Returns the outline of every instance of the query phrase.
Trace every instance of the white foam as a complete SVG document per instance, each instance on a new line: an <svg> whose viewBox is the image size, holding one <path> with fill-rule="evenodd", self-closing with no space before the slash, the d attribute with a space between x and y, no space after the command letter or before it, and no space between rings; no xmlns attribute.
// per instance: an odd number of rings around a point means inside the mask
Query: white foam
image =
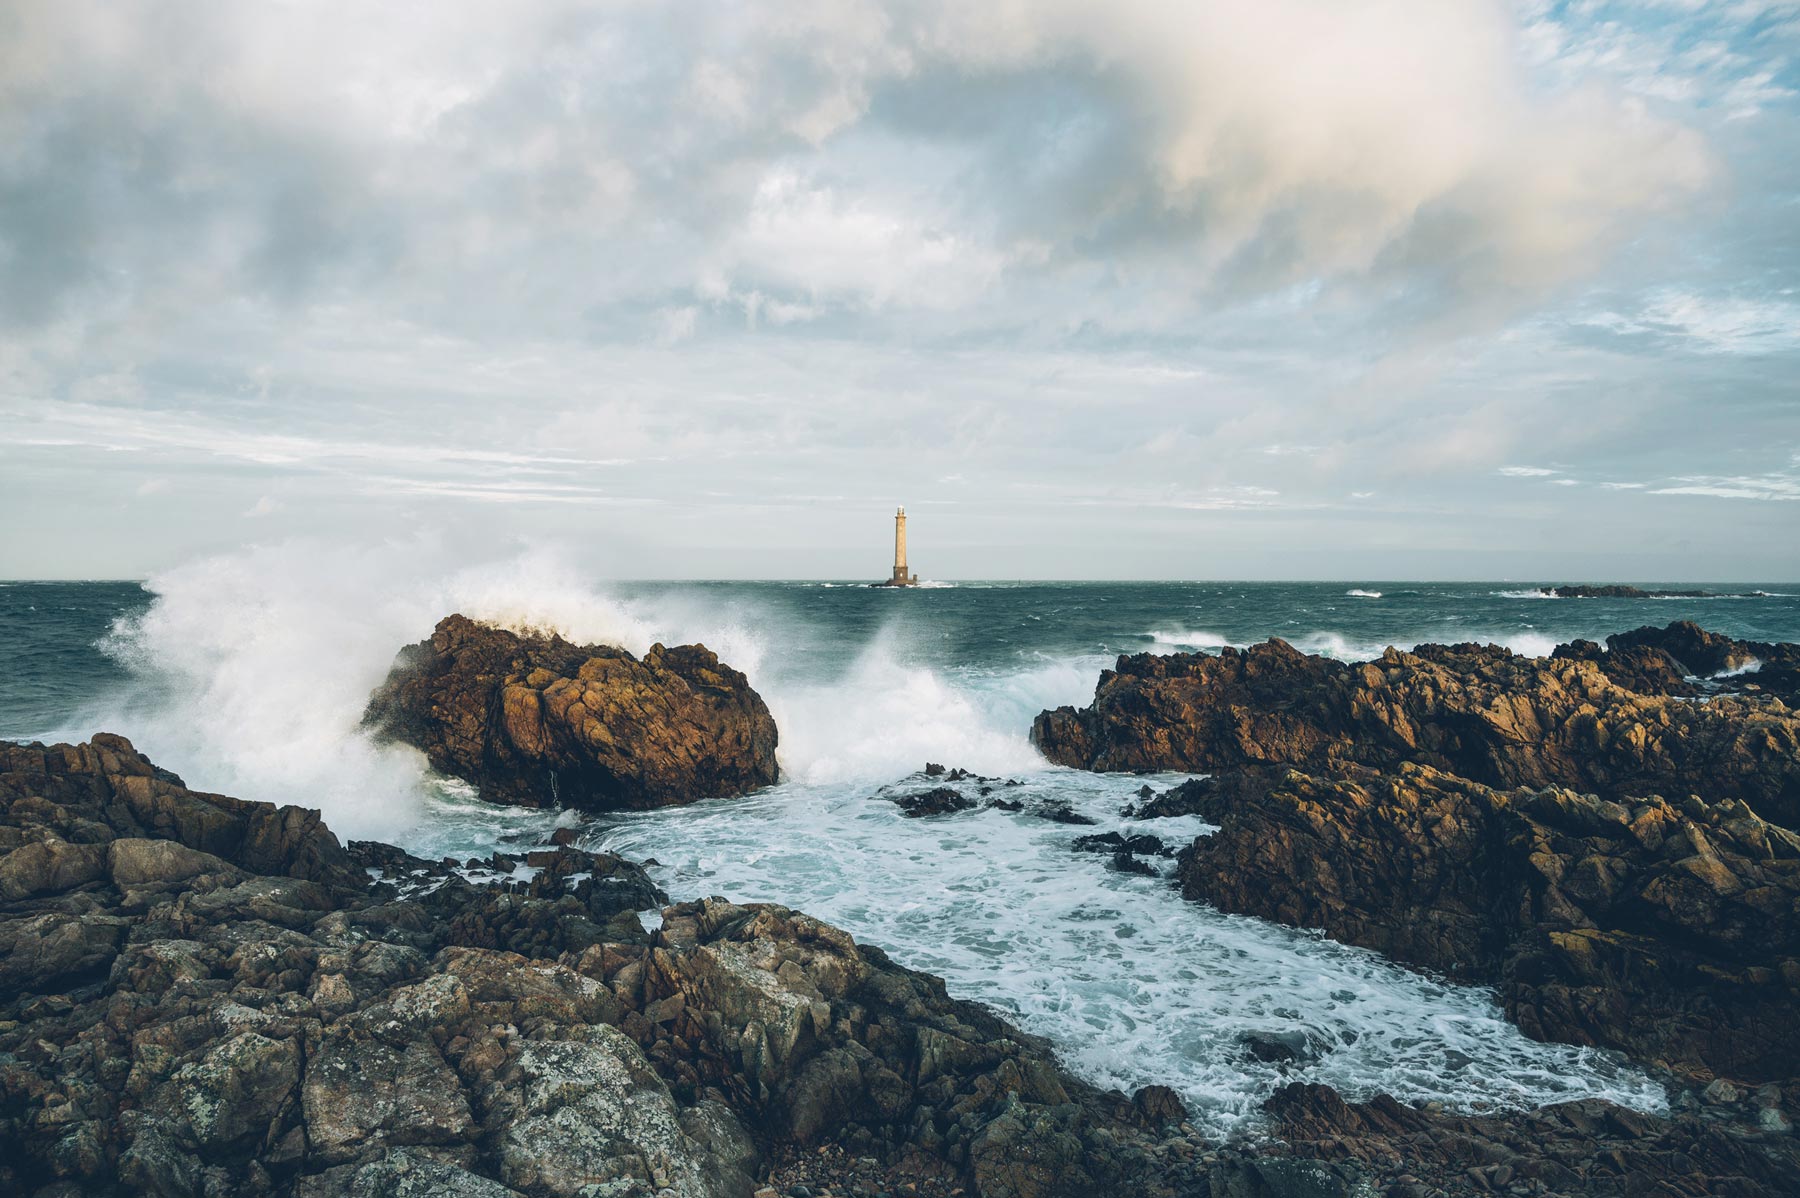
<svg viewBox="0 0 1800 1198"><path fill-rule="evenodd" d="M1760 659L1752 657L1735 667L1728 668L1715 673L1710 677L1715 680L1738 677L1759 672L1764 664Z"/></svg>
<svg viewBox="0 0 1800 1198"><path fill-rule="evenodd" d="M1031 769L1042 761L1024 736L1030 722L1003 724L992 711L978 708L971 695L929 668L905 664L890 632L884 632L858 653L843 676L822 684L783 684L774 680L763 692L782 736L779 756L784 774L809 783L879 782L915 770L931 755L986 772Z"/></svg>
<svg viewBox="0 0 1800 1198"><path fill-rule="evenodd" d="M769 614L700 593L663 592L652 602L619 601L545 550L472 566L449 565L429 542L356 548L295 542L202 560L155 576L146 584L156 597L145 614L118 624L108 646L136 679L129 691L84 714L78 737L102 729L126 733L145 753L197 786L258 799L320 808L340 835L401 838L439 820L429 803L440 787L414 749L377 743L359 727L363 709L400 647L428 636L438 618L455 611L509 628L555 632L579 643L611 643L641 654L653 642L702 641L747 676L769 703L782 736L779 757L784 773L814 782L883 779L918 768L928 749L981 769L1018 770L1040 763L1025 734L1039 708L1086 699L1099 668L1097 660L1049 661L1010 677L982 708L953 680L907 660L906 648L884 633L856 652L843 676L826 681L789 679L766 661L766 645L782 631Z"/></svg>
<svg viewBox="0 0 1800 1198"><path fill-rule="evenodd" d="M439 617L453 611L516 628L554 630L576 640L615 643L639 653L664 631L587 585L550 554L532 553L474 568L448 566L430 543L352 547L296 542L206 559L155 575L146 585L156 598L143 615L118 623L107 647L132 673L136 685L83 715L84 731L121 731L157 762L182 774L191 785L246 797L319 808L340 835L395 837L422 819L427 790L423 757L412 749L376 743L359 728L368 695L385 675L398 648L427 636ZM742 661L757 655L747 634L729 627L708 629Z"/></svg>
<svg viewBox="0 0 1800 1198"><path fill-rule="evenodd" d="M1363 598L1378 599L1383 597L1382 592L1378 591L1353 588L1345 592L1346 596Z"/></svg>
<svg viewBox="0 0 1800 1198"><path fill-rule="evenodd" d="M1153 629L1141 634L1160 647L1152 652L1167 652L1226 648L1232 642L1219 634L1209 631L1177 629Z"/></svg>
<svg viewBox="0 0 1800 1198"><path fill-rule="evenodd" d="M1297 649L1305 653L1323 656L1342 661L1361 662L1378 658L1390 647L1388 642L1370 641L1354 641L1335 631L1320 631L1285 639Z"/></svg>
<svg viewBox="0 0 1800 1198"><path fill-rule="evenodd" d="M663 863L653 871L671 894L782 902L829 920L893 952L902 963L944 976L955 994L990 1001L1057 1045L1068 1066L1097 1084L1130 1090L1152 1082L1175 1087L1208 1133L1221 1134L1243 1127L1275 1088L1290 1080L1323 1081L1356 1100L1384 1091L1406 1101L1436 1099L1461 1109L1525 1106L1596 1096L1644 1109L1658 1108L1662 1091L1648 1079L1596 1050L1534 1042L1506 1023L1487 991L1444 984L1399 968L1374 954L1181 900L1165 879L1132 877L1105 870L1102 856L1071 852L1075 836L1112 829L1159 834L1177 844L1199 832L1198 820L1123 822L1117 812L1145 779L1043 768L1005 797L1066 802L1100 823L1076 828L995 810L931 819L906 819L869 789L791 784L742 800L618 817L595 838L607 848ZM1318 1062L1288 1069L1251 1058L1240 1036L1256 1031L1300 1030L1328 1048ZM958 764L946 751L931 757Z"/></svg>

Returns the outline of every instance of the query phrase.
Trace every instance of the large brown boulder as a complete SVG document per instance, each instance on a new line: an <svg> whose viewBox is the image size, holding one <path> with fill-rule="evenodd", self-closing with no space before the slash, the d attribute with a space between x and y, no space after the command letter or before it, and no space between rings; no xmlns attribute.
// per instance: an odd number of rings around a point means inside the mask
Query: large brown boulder
<svg viewBox="0 0 1800 1198"><path fill-rule="evenodd" d="M441 620L430 639L403 650L391 674L370 699L366 721L381 732L423 750L435 768L476 784L485 799L528 806L644 809L744 793L777 781L777 730L766 705L744 676L702 646L652 647L642 659L610 646L577 646L555 635L521 634L453 615Z"/></svg>
<svg viewBox="0 0 1800 1198"><path fill-rule="evenodd" d="M1800 1044L1790 1025L1800 1002L1800 835L1764 821L1739 801L1606 800L1561 789L1503 792L1426 767L1403 765L1390 773L1316 777L1296 772L1213 788L1204 814L1221 826L1182 853L1178 873L1185 896L1225 909L1311 929L1467 981L1496 985L1510 1017L1537 1038L1613 1047L1704 1075L1709 1072L1759 1082L1800 1078Z"/></svg>
<svg viewBox="0 0 1800 1198"><path fill-rule="evenodd" d="M1423 645L1408 653L1391 648L1373 662L1351 664L1301 653L1281 640L1245 649L1199 654L1121 656L1114 670L1103 672L1090 707L1047 710L1033 723L1032 740L1051 761L1086 769L1214 771L1274 763L1320 773L1351 765L1387 770L1405 762L1426 764L1498 787L1565 786L1613 797L1654 794L1744 799L1765 817L1800 827L1800 715L1777 699L1732 694L1703 701L1627 689L1590 659L1521 657L1495 645Z"/></svg>

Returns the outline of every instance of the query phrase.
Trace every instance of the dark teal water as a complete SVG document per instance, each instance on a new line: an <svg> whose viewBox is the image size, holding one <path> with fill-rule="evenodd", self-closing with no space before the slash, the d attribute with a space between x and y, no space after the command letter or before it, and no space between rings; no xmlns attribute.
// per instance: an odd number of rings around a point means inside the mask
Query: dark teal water
<svg viewBox="0 0 1800 1198"><path fill-rule="evenodd" d="M684 609L761 634L764 667L791 681L826 682L842 672L859 651L879 639L904 663L956 676L998 675L1055 662L1095 667L1116 653L1209 649L1281 636L1307 651L1353 659L1424 641L1496 641L1523 652L1545 653L1558 642L1684 618L1739 638L1800 641L1800 584L1711 584L1705 590L1766 593L1752 598L1629 600L1527 598L1528 584L1360 582L1298 583L966 582L911 591L868 588L854 583L733 582L623 583L602 588L632 610ZM139 643L111 638L116 626L146 612L156 597L136 582L15 582L0 584L0 736L15 737L79 730L84 712L101 710L133 687L165 683ZM222 605L220 620L238 614Z"/></svg>

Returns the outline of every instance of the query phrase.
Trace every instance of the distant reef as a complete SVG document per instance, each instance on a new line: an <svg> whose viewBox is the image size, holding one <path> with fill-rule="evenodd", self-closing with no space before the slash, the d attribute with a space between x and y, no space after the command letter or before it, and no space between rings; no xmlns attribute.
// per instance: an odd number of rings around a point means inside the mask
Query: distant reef
<svg viewBox="0 0 1800 1198"><path fill-rule="evenodd" d="M744 676L702 645L654 646L640 659L620 647L573 644L554 634L524 634L483 624L459 614L442 619L429 639L402 650L390 675L371 697L364 722L380 734L420 748L436 769L471 782L490 801L530 806L569 806L593 810L654 808L743 793L777 782L777 728L766 704Z"/></svg>
<svg viewBox="0 0 1800 1198"><path fill-rule="evenodd" d="M1601 585L1581 584L1571 585L1545 586L1540 588L1541 593L1560 598L1662 599L1675 598L1736 598L1759 597L1760 592L1730 593L1713 592L1702 590L1646 590L1634 586L1613 584Z"/></svg>

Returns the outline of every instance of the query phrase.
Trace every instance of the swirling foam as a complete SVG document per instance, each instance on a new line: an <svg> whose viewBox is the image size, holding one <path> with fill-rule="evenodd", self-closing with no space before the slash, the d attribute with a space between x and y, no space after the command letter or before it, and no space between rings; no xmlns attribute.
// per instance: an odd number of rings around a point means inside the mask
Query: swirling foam
<svg viewBox="0 0 1800 1198"><path fill-rule="evenodd" d="M1056 1044L1069 1067L1097 1084L1130 1090L1151 1083L1172 1085L1189 1104L1196 1124L1220 1136L1245 1127L1276 1087L1293 1080L1323 1081L1356 1100L1384 1092L1406 1101L1438 1100L1460 1109L1523 1107L1596 1096L1645 1110L1662 1106L1661 1088L1604 1052L1532 1041L1504 1020L1490 992L1433 981L1359 949L1183 901L1165 880L1115 874L1100 857L1070 851L1075 836L1111 829L1156 833L1176 844L1204 830L1196 819L1125 823L1118 812L1145 779L1044 768L1002 792L1011 798L1065 802L1099 823L1075 828L994 810L935 819L907 819L870 789L789 784L751 798L609 819L588 842L661 863L657 879L675 896L720 895L739 901L775 901L809 911L887 949L901 962L945 977L954 993L988 1001ZM1241 1039L1251 1031L1300 1031L1321 1049L1317 1062L1289 1067L1255 1060Z"/></svg>

